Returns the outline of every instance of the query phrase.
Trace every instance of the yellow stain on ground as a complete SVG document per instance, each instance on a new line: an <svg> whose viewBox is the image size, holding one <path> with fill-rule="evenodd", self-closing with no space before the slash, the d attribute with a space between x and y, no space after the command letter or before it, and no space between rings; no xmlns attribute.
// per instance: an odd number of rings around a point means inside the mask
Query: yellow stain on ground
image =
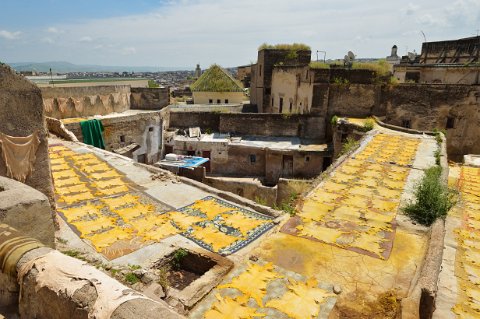
<svg viewBox="0 0 480 319"><path fill-rule="evenodd" d="M228 235L222 232L212 224L208 223L205 227L193 225L192 229L193 229L192 235L200 240L204 242L212 247L213 251L218 251L231 245L239 240L244 239L241 237L236 237Z"/></svg>
<svg viewBox="0 0 480 319"><path fill-rule="evenodd" d="M99 217L101 214L100 207L89 203L87 204L76 207L71 207L60 209L57 210L62 213L63 213L69 223L70 222L76 221L79 219L83 217L89 216L90 217Z"/></svg>
<svg viewBox="0 0 480 319"><path fill-rule="evenodd" d="M206 219L199 216L189 215L176 211L171 211L173 212L168 212L169 217L181 231L185 231L186 230L191 226L199 222L203 221L207 220Z"/></svg>
<svg viewBox="0 0 480 319"><path fill-rule="evenodd" d="M218 294L215 295L217 300L212 306L212 308L205 312L204 317L206 319L218 319L222 318L229 319L242 319L257 318L265 316L265 314L258 313L256 309L252 308L247 305L248 299L249 299L247 295L240 296L235 298L227 297L229 296L223 297Z"/></svg>
<svg viewBox="0 0 480 319"><path fill-rule="evenodd" d="M217 215L225 213L232 210L232 208L218 204L215 200L211 199L209 200L199 200L194 203L191 207L193 209L199 210L200 211L207 216L207 218L211 220L212 219L216 217Z"/></svg>
<svg viewBox="0 0 480 319"><path fill-rule="evenodd" d="M457 302L452 311L460 318L476 318L480 317L480 228L480 168L463 166L461 169L453 166L450 176L449 184L454 185L458 182L461 198L455 209L460 215L462 222L460 228L456 229L457 251L457 255L455 267L455 274L457 278L458 286L458 291Z"/></svg>
<svg viewBox="0 0 480 319"><path fill-rule="evenodd" d="M238 241L247 239L251 231L271 221L244 214L239 207L229 205L212 198L200 200L187 207L185 212L175 211L159 215L154 204L145 203L151 201L141 194L137 196L126 193L130 191L129 184L120 172L113 168L93 153L78 154L63 146L52 146L49 150L51 159L55 161L57 169L53 172L57 199L68 222L79 230L81 238L88 239L97 251L109 252L108 247L116 242L135 239L135 248L140 243L151 243L182 232L188 232L189 236L204 242L216 251L226 248ZM225 226L229 226L239 231L228 234L213 225L213 218L219 219ZM208 223L203 227L196 224L203 221ZM119 249L113 249L117 254ZM238 232L243 235L238 237Z"/></svg>
<svg viewBox="0 0 480 319"><path fill-rule="evenodd" d="M274 270L273 265L269 263L262 265L250 263L245 271L238 276L233 278L230 282L219 286L216 288L232 288L238 290L249 297L254 299L259 306L263 306L263 299L266 294L267 286L272 280L282 278L284 277L275 271Z"/></svg>
<svg viewBox="0 0 480 319"><path fill-rule="evenodd" d="M126 231L123 229L117 227L107 231L89 236L85 237L90 240L95 247L97 251L101 251L106 248L110 247L112 245L116 242L122 240L128 240L133 237L131 233Z"/></svg>
<svg viewBox="0 0 480 319"><path fill-rule="evenodd" d="M328 297L334 296L334 294L330 293L323 289L317 287L318 283L313 277L305 283L291 280L289 286L287 287L288 291L280 298L271 300L265 306L277 309L285 313L290 317L296 319L313 318L317 318L319 314L319 304L324 303Z"/></svg>
<svg viewBox="0 0 480 319"><path fill-rule="evenodd" d="M359 151L355 158L349 158L328 178L304 199L303 206L298 215L302 223L296 226L296 235L308 237L348 249L360 249L372 255L383 259L388 258L389 251L394 235L393 223L400 198L403 189L410 169L389 163L409 160L407 164L412 164L419 143L419 139L389 134L378 134L371 139L364 149ZM370 160L361 162L359 154ZM329 205L331 209L325 209L325 205Z"/></svg>
<svg viewBox="0 0 480 319"><path fill-rule="evenodd" d="M421 236L398 229L391 253L388 261L363 255L356 252L339 248L331 245L281 233L277 233L267 239L252 253L260 258L285 269L301 274L307 278L314 277L320 282L333 283L340 285L343 291L337 304L361 311L363 306L358 300L357 295L362 292L373 297L395 288L400 298L407 296L410 287L411 279L417 271L418 265L422 263L427 246L427 235ZM294 307L293 301L287 305Z"/></svg>

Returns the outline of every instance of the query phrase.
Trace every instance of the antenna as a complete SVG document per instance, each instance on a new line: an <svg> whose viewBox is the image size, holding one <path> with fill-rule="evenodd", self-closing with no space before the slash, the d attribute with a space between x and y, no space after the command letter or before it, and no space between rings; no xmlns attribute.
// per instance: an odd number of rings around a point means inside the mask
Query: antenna
<svg viewBox="0 0 480 319"><path fill-rule="evenodd" d="M425 34L422 30L420 31L423 36L424 40L424 42L427 42L427 39Z"/></svg>

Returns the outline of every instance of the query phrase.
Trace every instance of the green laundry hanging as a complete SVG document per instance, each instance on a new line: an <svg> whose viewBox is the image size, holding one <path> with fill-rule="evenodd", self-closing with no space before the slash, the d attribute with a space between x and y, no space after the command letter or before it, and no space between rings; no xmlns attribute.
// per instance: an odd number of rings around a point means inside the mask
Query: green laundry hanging
<svg viewBox="0 0 480 319"><path fill-rule="evenodd" d="M98 148L105 149L105 145L102 133L104 130L102 123L98 119L89 120L80 122L81 127L83 136L83 142L86 144L92 145Z"/></svg>

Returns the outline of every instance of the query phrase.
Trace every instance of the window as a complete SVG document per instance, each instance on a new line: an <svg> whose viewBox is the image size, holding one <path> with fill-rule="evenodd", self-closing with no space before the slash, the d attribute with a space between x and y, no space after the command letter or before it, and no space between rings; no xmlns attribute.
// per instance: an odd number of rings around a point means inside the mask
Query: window
<svg viewBox="0 0 480 319"><path fill-rule="evenodd" d="M405 119L403 120L402 121L402 127L407 128L411 128L411 121L409 119Z"/></svg>
<svg viewBox="0 0 480 319"><path fill-rule="evenodd" d="M256 162L256 155L254 154L250 154L249 157L250 163L253 164Z"/></svg>
<svg viewBox="0 0 480 319"><path fill-rule="evenodd" d="M229 100L227 99L225 99L225 104L228 104L229 102Z"/></svg>
<svg viewBox="0 0 480 319"><path fill-rule="evenodd" d="M259 75L261 78L262 74L262 66L260 63L259 68Z"/></svg>
<svg viewBox="0 0 480 319"><path fill-rule="evenodd" d="M121 143L125 143L125 135L120 135L120 141Z"/></svg>
<svg viewBox="0 0 480 319"><path fill-rule="evenodd" d="M290 113L292 113L293 105L292 101L291 103L290 101L289 109Z"/></svg>
<svg viewBox="0 0 480 319"><path fill-rule="evenodd" d="M221 100L219 99L217 99L217 104L220 104L221 102Z"/></svg>
<svg viewBox="0 0 480 319"><path fill-rule="evenodd" d="M265 94L268 95L272 94L271 93L271 88L266 88L265 90Z"/></svg>
<svg viewBox="0 0 480 319"><path fill-rule="evenodd" d="M149 132L153 132L154 131L154 127L149 127Z"/></svg>
<svg viewBox="0 0 480 319"><path fill-rule="evenodd" d="M279 113L282 113L283 111L283 99L284 98L280 97L279 108Z"/></svg>
<svg viewBox="0 0 480 319"><path fill-rule="evenodd" d="M305 162L309 162L310 161L310 157L308 156L305 157Z"/></svg>
<svg viewBox="0 0 480 319"><path fill-rule="evenodd" d="M451 117L447 117L446 128L447 129L453 129L455 125L455 118Z"/></svg>
<svg viewBox="0 0 480 319"><path fill-rule="evenodd" d="M213 100L211 99L209 99L209 104L212 104L213 102Z"/></svg>

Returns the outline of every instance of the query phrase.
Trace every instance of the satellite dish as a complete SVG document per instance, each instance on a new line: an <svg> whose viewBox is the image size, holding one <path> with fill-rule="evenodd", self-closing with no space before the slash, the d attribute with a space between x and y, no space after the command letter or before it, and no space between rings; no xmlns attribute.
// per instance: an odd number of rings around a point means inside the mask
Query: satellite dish
<svg viewBox="0 0 480 319"><path fill-rule="evenodd" d="M351 61L353 61L355 58L355 56L353 52L352 51L348 51L348 53L347 54Z"/></svg>
<svg viewBox="0 0 480 319"><path fill-rule="evenodd" d="M416 53L412 52L408 52L408 58L410 61L414 61L416 57Z"/></svg>

